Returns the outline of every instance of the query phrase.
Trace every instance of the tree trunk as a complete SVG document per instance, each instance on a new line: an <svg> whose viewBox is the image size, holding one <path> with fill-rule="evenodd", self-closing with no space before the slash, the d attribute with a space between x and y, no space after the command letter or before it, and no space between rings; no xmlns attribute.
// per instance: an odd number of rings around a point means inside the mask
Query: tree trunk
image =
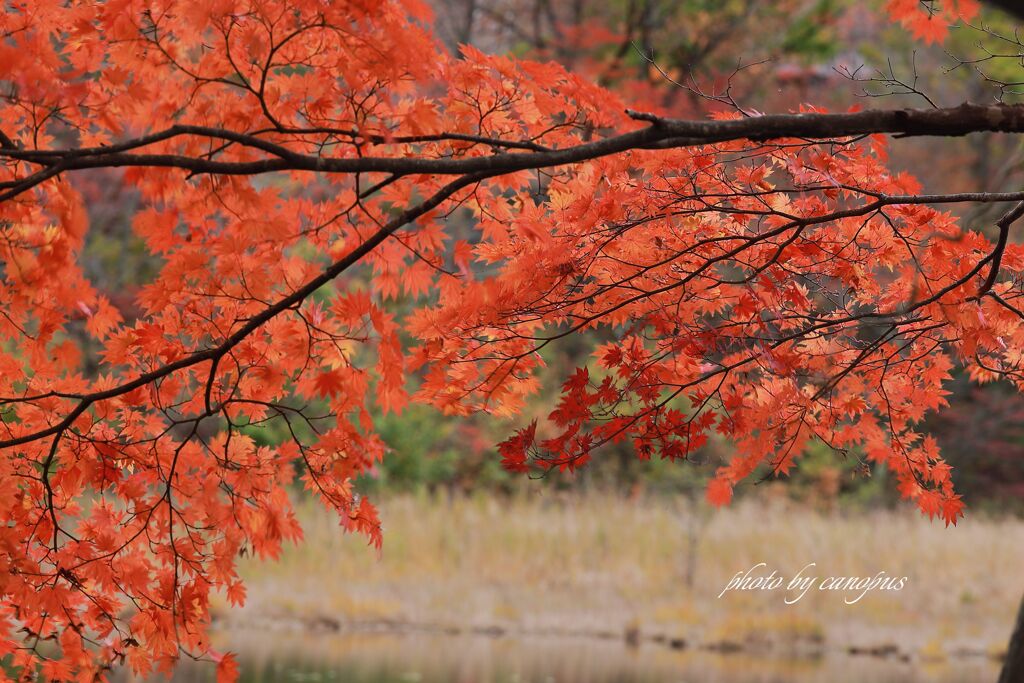
<svg viewBox="0 0 1024 683"><path fill-rule="evenodd" d="M1006 657L998 683L1024 683L1024 600L1022 600L1014 628L1010 640Z"/></svg>

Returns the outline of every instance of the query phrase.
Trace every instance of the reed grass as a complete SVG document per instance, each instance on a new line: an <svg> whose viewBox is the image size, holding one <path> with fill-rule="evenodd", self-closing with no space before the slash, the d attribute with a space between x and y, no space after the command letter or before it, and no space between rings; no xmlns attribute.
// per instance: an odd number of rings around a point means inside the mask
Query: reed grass
<svg viewBox="0 0 1024 683"><path fill-rule="evenodd" d="M218 609L225 619L330 619L338 622L433 625L456 630L493 628L528 633L638 633L683 638L690 642L758 644L796 648L806 644L845 648L893 643L932 662L960 652L993 653L1004 647L1024 586L1024 520L971 515L954 528L923 518L911 509L822 512L796 506L770 495L748 498L726 509L712 510L681 498L625 498L614 495L559 496L544 492L507 498L482 495L459 499L406 495L377 501L385 524L385 545L380 556L359 537L344 534L331 515L307 500L297 504L306 535L303 544L287 548L278 562L246 562L242 568L250 598L242 611ZM719 593L734 575L762 561L787 580L812 561L811 575L872 577L880 572L908 578L902 591L871 591L854 605L844 604L844 594L811 589L797 604L785 605L786 590Z"/></svg>

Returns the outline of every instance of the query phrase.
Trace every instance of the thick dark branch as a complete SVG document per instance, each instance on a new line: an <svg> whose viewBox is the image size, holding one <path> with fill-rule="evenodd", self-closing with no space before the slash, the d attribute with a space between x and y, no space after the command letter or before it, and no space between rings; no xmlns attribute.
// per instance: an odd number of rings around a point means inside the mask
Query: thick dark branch
<svg viewBox="0 0 1024 683"><path fill-rule="evenodd" d="M279 143L272 143L254 136L225 130L183 126L106 148L56 150L22 150L0 147L0 157L40 164L43 168L0 196L0 200L6 200L53 175L52 167L70 170L105 167L151 167L178 168L199 174L246 175L282 171L302 171L326 173L386 173L400 176L420 174L442 175L497 174L571 164L635 149L695 146L737 140L765 141L782 139L829 140L871 134L894 134L902 136L959 136L982 131L1024 133L1024 105L962 105L956 108L880 110L838 114L779 114L720 121L691 121L658 117L630 111L632 118L652 124L643 129L561 149L455 158L389 157L361 157L333 158L295 153ZM253 147L273 156L251 161L227 161L173 154L146 154L127 151L182 135L196 135L227 140Z"/></svg>

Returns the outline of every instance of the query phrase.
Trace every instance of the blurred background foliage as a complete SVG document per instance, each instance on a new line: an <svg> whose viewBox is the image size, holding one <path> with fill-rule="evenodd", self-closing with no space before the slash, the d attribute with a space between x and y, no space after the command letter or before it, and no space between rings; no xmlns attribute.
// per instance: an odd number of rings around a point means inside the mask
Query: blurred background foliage
<svg viewBox="0 0 1024 683"><path fill-rule="evenodd" d="M511 51L525 58L556 60L621 92L636 107L681 117L701 117L729 105L760 111L790 111L805 103L837 111L851 107L956 105L961 101L1019 100L1017 93L993 81L1020 81L1020 62L983 59L1000 48L1000 34L1013 35L1013 22L987 8L984 29L957 29L945 46L923 47L885 19L879 3L844 0L609 0L433 0L438 35L455 52L464 43L492 53ZM399 415L372 415L391 452L370 476L357 484L361 491L441 492L452 497L478 490L509 493L523 485L523 477L502 471L494 445L510 434L517 424L484 415L456 419L415 404ZM939 440L960 491L974 509L1024 510L1024 396L999 383L979 387L958 376L949 386L951 407L929 418L925 427ZM77 174L73 180L88 197L92 223L83 258L87 273L130 321L136 313L135 293L161 266L132 230L130 218L139 201L117 171ZM928 191L996 191L1020 188L1024 155L1021 145L993 135L944 141L940 155L927 141L903 140L891 146L891 164L914 173ZM686 463L639 459L628 443L606 446L586 468L574 474L552 473L542 485L561 491L612 490L634 496L642 493L679 494L698 500L709 472L730 454L728 443L714 440ZM808 451L780 494L825 508L896 503L884 471L866 467L854 453L844 458L818 443ZM575 335L545 350L546 386L524 412L523 419L542 418L556 402L561 381L602 341L593 334ZM270 446L285 439L285 424L250 426L250 436ZM991 231L992 215L966 208L961 218L973 229ZM455 237L474 238L468 215L455 214L451 226ZM364 271L337 286L357 286L373 274ZM389 304L399 312L411 302L398 300ZM95 358L85 369L96 371Z"/></svg>

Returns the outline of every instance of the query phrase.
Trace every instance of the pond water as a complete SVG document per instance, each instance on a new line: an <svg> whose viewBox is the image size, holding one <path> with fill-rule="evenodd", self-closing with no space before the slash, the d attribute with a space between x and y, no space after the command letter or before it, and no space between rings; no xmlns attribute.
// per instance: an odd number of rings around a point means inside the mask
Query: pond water
<svg viewBox="0 0 1024 683"><path fill-rule="evenodd" d="M761 654L721 654L691 649L675 650L658 643L644 643L632 648L620 640L564 637L500 637L422 633L404 634L350 634L266 633L253 629L220 634L216 641L219 648L236 652L240 661L242 683L298 682L393 683L806 683L824 681L831 683L950 683L995 681L998 676L998 663L982 657L939 662L903 661L893 658L828 654L815 658L790 658ZM183 664L173 681L214 681L212 664L191 663Z"/></svg>

